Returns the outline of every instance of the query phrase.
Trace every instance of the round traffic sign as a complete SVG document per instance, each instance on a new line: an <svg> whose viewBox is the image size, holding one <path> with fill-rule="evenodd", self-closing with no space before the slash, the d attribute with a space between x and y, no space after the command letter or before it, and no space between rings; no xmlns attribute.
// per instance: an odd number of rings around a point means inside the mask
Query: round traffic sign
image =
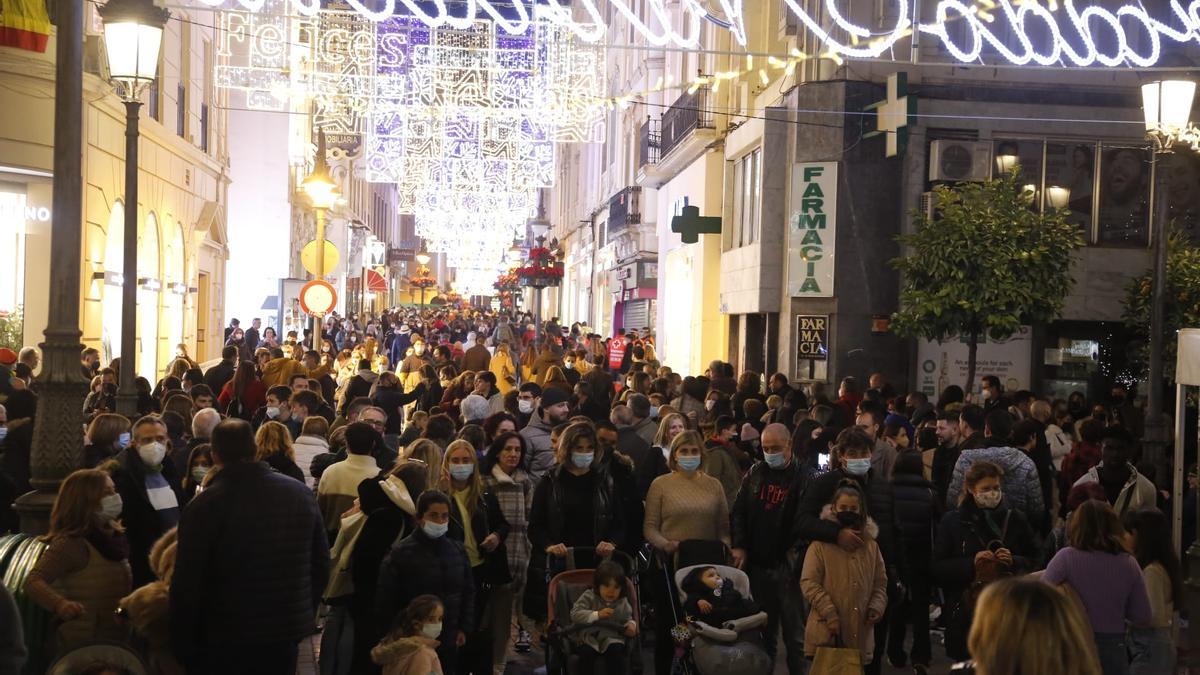
<svg viewBox="0 0 1200 675"><path fill-rule="evenodd" d="M322 280L313 280L306 283L302 288L299 294L299 301L302 309L305 313L319 318L324 316L335 308L337 301L337 293L332 285Z"/></svg>
<svg viewBox="0 0 1200 675"><path fill-rule="evenodd" d="M317 269L318 242L314 239L310 241L302 248L301 255L302 265L308 273L320 278L334 273L338 265L340 256L338 250L334 244L328 240L324 240L325 249L323 271Z"/></svg>

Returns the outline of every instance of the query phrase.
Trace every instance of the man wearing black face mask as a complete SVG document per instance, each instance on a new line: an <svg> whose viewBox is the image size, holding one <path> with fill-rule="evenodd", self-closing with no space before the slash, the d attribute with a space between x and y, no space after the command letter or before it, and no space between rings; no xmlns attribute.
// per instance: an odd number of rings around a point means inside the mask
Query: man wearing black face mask
<svg viewBox="0 0 1200 675"><path fill-rule="evenodd" d="M1120 516L1128 511L1144 507L1156 507L1156 496L1154 484L1129 463L1133 453L1134 441L1132 435L1125 429L1118 427L1109 427L1105 431L1101 441L1101 462L1086 473L1075 485L1091 482L1099 483L1104 490L1108 501Z"/></svg>

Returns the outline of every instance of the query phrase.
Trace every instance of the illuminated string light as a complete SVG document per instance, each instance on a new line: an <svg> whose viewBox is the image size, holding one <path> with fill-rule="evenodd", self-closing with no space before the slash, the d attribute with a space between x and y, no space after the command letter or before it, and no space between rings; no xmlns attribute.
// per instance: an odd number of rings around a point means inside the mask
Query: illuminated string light
<svg viewBox="0 0 1200 675"><path fill-rule="evenodd" d="M1154 15L1141 4L1133 3L1112 9L1095 4L1079 9L1073 0L1049 0L1048 8L1027 0L980 0L982 13L957 0L940 0L933 10L934 21L912 26L909 0L891 0L891 6L880 13L898 18L880 34L843 16L837 0L823 0L815 18L798 0L783 0L788 10L823 46L823 51L841 58L878 58L914 29L937 39L955 59L965 62L977 61L984 45L994 48L1000 58L1015 65L1034 63L1048 65L1050 54L1059 54L1075 66L1148 67L1158 62L1164 39L1183 44L1200 39L1200 0L1172 0L1154 6L1167 9ZM414 21L431 28L467 28L474 20L486 20L508 35L523 35L540 22L554 25L587 42L601 42L612 27L606 24L595 0L577 0L569 5L560 0L505 0L504 6L515 10L516 18L495 8L490 0L473 0L461 16L450 15L444 2L434 3L434 11L427 14L416 0L381 0L373 10L358 0L346 0L356 13L370 22L392 21L398 7ZM683 0L674 11L667 7L668 0L645 0L647 21L643 21L629 0L605 0L612 10L613 21L626 24L651 45L697 49L703 20L730 30L737 45L746 46L743 6L745 0L718 0L724 19L711 14L696 0ZM264 0L199 0L214 9L234 4L250 14L263 10ZM961 17L968 32L963 44L955 45L945 25L950 14ZM1029 37L1030 27L1049 32L1050 53L1036 53ZM301 17L314 17L320 8L317 0L290 0L290 4ZM1017 48L1009 47L988 25L1000 17L1005 18L1006 30L1016 38ZM1096 37L1100 30L1115 37L1115 47L1098 49ZM1129 35L1134 31L1147 37L1141 52ZM1068 32L1081 43L1079 50L1064 38ZM832 33L844 34L848 39L845 43Z"/></svg>

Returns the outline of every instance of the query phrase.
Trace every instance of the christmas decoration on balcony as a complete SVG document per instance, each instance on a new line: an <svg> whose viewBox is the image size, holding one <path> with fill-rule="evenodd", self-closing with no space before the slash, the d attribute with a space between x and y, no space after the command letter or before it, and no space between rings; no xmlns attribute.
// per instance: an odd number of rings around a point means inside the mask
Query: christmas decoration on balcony
<svg viewBox="0 0 1200 675"><path fill-rule="evenodd" d="M561 284L564 274L564 266L544 244L545 237L537 237L538 246L530 250L529 257L525 264L516 270L520 285L535 288L555 287Z"/></svg>

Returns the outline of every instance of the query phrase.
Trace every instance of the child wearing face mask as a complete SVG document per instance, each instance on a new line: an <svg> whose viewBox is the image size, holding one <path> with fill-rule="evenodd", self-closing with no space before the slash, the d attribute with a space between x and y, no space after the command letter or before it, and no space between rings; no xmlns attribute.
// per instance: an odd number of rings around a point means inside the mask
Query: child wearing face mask
<svg viewBox="0 0 1200 675"><path fill-rule="evenodd" d="M813 658L819 646L836 646L859 649L862 653L862 663L870 663L874 652L874 626L883 617L887 604L887 576L883 559L877 542L878 526L868 517L865 498L856 486L844 485L835 491L831 501L822 510L821 519L833 522L858 534L864 544L849 552L835 543L814 540L807 549L800 581L800 588L805 599L812 607L805 630L804 645L806 658Z"/></svg>
<svg viewBox="0 0 1200 675"><path fill-rule="evenodd" d="M442 675L443 671L436 649L439 644L437 638L441 634L444 608L440 600L434 595L427 594L415 597L399 615L393 631L371 650L372 661L383 668L383 675Z"/></svg>
<svg viewBox="0 0 1200 675"><path fill-rule="evenodd" d="M601 563L594 572L592 588L585 590L572 607L571 620L573 624L589 626L576 634L577 645L574 652L580 659L580 673L594 673L596 661L603 662L605 675L621 675L628 672L628 663L625 639L636 635L637 627L627 595L626 577L623 568L618 564L610 560Z"/></svg>

